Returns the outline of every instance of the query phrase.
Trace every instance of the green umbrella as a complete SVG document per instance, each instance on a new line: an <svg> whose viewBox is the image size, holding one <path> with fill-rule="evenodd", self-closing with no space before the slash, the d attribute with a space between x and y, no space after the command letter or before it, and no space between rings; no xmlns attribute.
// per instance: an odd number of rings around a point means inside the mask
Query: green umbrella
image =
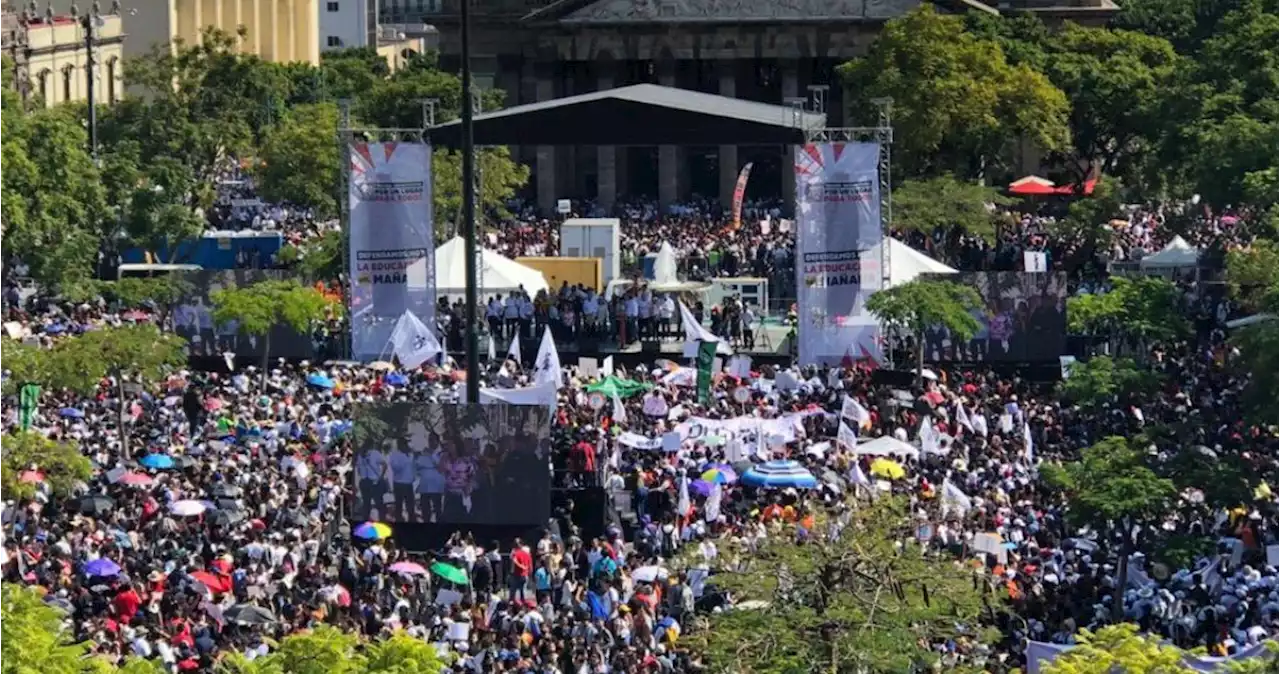
<svg viewBox="0 0 1280 674"><path fill-rule="evenodd" d="M430 565L429 570L448 582L460 585L468 585L468 578L466 572L462 569L444 562L437 561Z"/></svg>
<svg viewBox="0 0 1280 674"><path fill-rule="evenodd" d="M588 393L600 392L609 397L616 395L622 400L642 393L650 389L651 385L641 382L611 375L598 382L584 387Z"/></svg>

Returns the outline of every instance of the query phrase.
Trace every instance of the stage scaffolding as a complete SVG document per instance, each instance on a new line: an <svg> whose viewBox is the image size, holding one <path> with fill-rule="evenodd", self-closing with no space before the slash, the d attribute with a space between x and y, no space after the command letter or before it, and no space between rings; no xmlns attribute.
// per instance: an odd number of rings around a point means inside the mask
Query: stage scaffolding
<svg viewBox="0 0 1280 674"><path fill-rule="evenodd" d="M827 86L810 86L810 99L788 99L793 109L792 123L804 132L806 143L879 142L879 156L878 169L881 225L883 240L881 255L882 271L881 289L888 289L890 282L891 252L887 242L891 238L892 218L892 153L893 135L891 98L876 98L871 101L877 110L877 125L867 127L844 127L804 128L801 123L803 116L799 113L806 110L825 113ZM892 365L892 351L887 344L883 352ZM799 214L798 195L794 213Z"/></svg>
<svg viewBox="0 0 1280 674"><path fill-rule="evenodd" d="M339 229L342 242L343 268L347 274L343 286L343 298L346 308L350 309L353 271L350 267L350 215L351 145L355 142L402 142L430 144L428 132L434 125L436 100L422 100L423 124L421 128L388 128L353 126L351 115L352 102L348 99L338 101L339 115L337 134L340 166L338 190L339 200ZM354 358L353 332L348 328L347 333L345 358ZM428 249L434 254L435 247L434 239ZM348 320L355 320L349 315ZM434 229L434 212L432 220Z"/></svg>

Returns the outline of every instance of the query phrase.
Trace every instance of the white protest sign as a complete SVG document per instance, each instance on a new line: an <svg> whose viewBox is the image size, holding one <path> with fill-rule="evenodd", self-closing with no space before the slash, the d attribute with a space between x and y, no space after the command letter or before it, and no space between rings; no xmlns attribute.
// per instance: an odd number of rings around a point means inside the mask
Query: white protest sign
<svg viewBox="0 0 1280 674"><path fill-rule="evenodd" d="M600 376L598 361L594 358L590 357L579 357L578 362L578 370L580 375L590 378L595 378Z"/></svg>
<svg viewBox="0 0 1280 674"><path fill-rule="evenodd" d="M1047 266L1047 256L1045 252L1029 251L1024 251L1024 271L1028 273L1044 273L1048 271Z"/></svg>
<svg viewBox="0 0 1280 674"><path fill-rule="evenodd" d="M558 199L556 209L558 214L565 215L570 213L572 209L571 200L567 199Z"/></svg>

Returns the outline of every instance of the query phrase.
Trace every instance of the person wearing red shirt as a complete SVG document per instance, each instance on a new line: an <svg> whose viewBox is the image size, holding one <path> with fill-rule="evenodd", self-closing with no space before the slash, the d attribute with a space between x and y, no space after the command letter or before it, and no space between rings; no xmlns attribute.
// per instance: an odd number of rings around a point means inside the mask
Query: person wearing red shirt
<svg viewBox="0 0 1280 674"><path fill-rule="evenodd" d="M510 578L510 600L515 601L518 594L520 602L525 601L525 592L533 566L532 556L520 538L516 538L510 556L512 571Z"/></svg>
<svg viewBox="0 0 1280 674"><path fill-rule="evenodd" d="M596 469L596 453L595 448L590 442L582 441L576 444L572 450L572 457L580 475L580 479L585 482L586 486L594 486L594 477Z"/></svg>
<svg viewBox="0 0 1280 674"><path fill-rule="evenodd" d="M122 591L115 596L113 603L119 622L127 625L133 620L142 604L141 598L130 584Z"/></svg>

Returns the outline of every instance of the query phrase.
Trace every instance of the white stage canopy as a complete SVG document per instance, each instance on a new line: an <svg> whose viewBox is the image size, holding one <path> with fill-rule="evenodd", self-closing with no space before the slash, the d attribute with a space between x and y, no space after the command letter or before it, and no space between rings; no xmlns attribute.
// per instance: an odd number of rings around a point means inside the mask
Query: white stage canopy
<svg viewBox="0 0 1280 674"><path fill-rule="evenodd" d="M506 293L522 287L531 297L541 290L549 290L542 272L519 263L491 250L479 247L481 263L478 273L479 292L483 294ZM466 262L465 243L463 237L455 237L435 250L435 275L438 295L463 295L466 288ZM487 297L480 297L481 302L486 301Z"/></svg>

